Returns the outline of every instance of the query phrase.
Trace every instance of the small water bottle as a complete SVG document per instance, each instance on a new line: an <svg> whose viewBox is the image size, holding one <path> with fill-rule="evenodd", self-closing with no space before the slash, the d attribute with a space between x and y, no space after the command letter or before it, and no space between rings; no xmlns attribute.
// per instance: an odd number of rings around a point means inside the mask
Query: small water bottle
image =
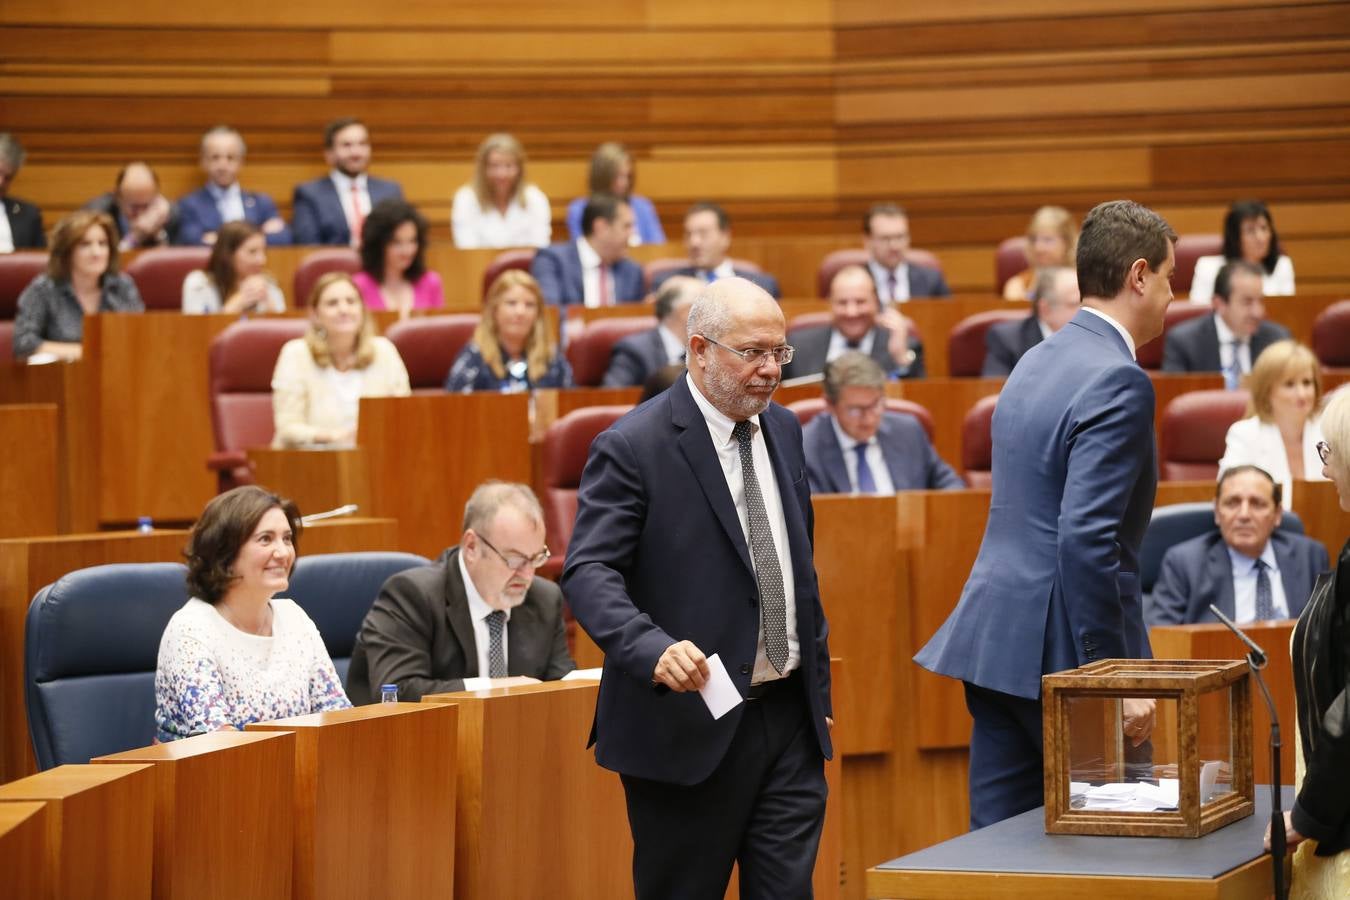
<svg viewBox="0 0 1350 900"><path fill-rule="evenodd" d="M142 516L138 518L137 531L142 534L148 534L152 533L154 528L152 518L148 516Z"/></svg>
<svg viewBox="0 0 1350 900"><path fill-rule="evenodd" d="M398 684L385 684L381 686L381 703L398 703Z"/></svg>

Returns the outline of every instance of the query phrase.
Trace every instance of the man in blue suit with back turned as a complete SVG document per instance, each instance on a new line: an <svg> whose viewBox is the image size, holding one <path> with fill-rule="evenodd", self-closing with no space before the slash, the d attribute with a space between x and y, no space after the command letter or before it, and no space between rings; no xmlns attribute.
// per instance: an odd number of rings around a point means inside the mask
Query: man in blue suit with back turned
<svg viewBox="0 0 1350 900"><path fill-rule="evenodd" d="M1126 200L1097 205L1084 220L1077 251L1077 269L1084 307L1066 326L1023 356L1004 386L993 419L993 482L989 518L982 545L956 609L915 659L925 669L963 681L973 724L970 758L971 827L979 828L1035 808L1044 803L1040 676L1108 658L1145 658L1151 655L1143 619L1137 555L1152 510L1157 478L1153 426L1155 398L1151 382L1135 360L1135 348L1161 334L1171 291L1176 233L1154 212ZM1123 733L1136 748L1150 738L1154 720L1154 700L1123 700Z"/></svg>
<svg viewBox="0 0 1350 900"><path fill-rule="evenodd" d="M829 654L812 553L813 520L799 425L792 413L770 402L790 353L782 311L768 293L744 279L729 277L704 287L688 315L688 374L595 438L580 482L576 522L561 583L578 621L606 654L592 735L598 764L621 773L634 843L636 898L723 897L734 862L739 864L741 898L808 897L827 797L822 760L831 756ZM708 680L715 654L743 702L716 720L696 691Z"/></svg>

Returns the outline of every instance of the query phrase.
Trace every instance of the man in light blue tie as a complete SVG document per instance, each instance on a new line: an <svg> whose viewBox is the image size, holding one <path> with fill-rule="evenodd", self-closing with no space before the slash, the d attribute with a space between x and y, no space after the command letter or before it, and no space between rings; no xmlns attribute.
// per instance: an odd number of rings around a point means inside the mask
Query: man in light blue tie
<svg viewBox="0 0 1350 900"><path fill-rule="evenodd" d="M879 364L860 351L847 351L825 366L824 379L826 411L816 416L802 431L811 493L888 494L903 490L943 490L964 488L965 484L953 468L940 458L919 421L906 413L886 411L884 391L886 376Z"/></svg>
<svg viewBox="0 0 1350 900"><path fill-rule="evenodd" d="M1170 329L1166 332L1162 370L1180 372L1221 372L1227 389L1237 389L1261 352L1271 344L1290 337L1289 331L1279 324L1266 321L1262 283L1263 272L1259 266L1242 260L1226 263L1217 275L1212 299L1213 315L1195 317Z"/></svg>

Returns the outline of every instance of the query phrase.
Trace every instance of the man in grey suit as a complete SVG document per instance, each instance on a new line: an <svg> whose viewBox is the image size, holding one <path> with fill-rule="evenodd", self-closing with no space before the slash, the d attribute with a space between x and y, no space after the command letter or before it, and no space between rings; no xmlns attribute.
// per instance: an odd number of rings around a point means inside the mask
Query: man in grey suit
<svg viewBox="0 0 1350 900"><path fill-rule="evenodd" d="M1213 316L1201 316L1182 323L1166 332L1162 370L1172 372L1222 372L1228 389L1238 389L1243 375L1248 374L1261 352L1272 343L1289 338L1291 333L1280 324L1264 321L1263 272L1258 265L1241 260L1226 263L1217 274L1211 303L1214 311Z"/></svg>
<svg viewBox="0 0 1350 900"><path fill-rule="evenodd" d="M41 210L33 203L9 196L9 191L26 157L26 153L16 137L8 133L0 132L0 253L9 253L17 250L46 248L46 239L43 227Z"/></svg>
<svg viewBox="0 0 1350 900"><path fill-rule="evenodd" d="M627 336L616 342L612 349L609 364L602 381L602 387L642 386L656 373L670 365L683 365L686 353L686 327L689 311L703 283L693 277L675 276L664 281L656 294L655 312L658 322L656 328Z"/></svg>
<svg viewBox="0 0 1350 900"><path fill-rule="evenodd" d="M820 374L827 363L851 349L859 350L873 359L890 378L920 378L924 376L923 345L909 331L907 320L893 307L881 312L874 283L867 270L857 265L843 267L835 275L830 285L831 324L795 329L788 335L794 349L794 357L781 371L784 380Z"/></svg>
<svg viewBox="0 0 1350 900"><path fill-rule="evenodd" d="M864 493L887 494L902 490L959 489L965 486L959 475L939 457L921 424L910 415L885 410L885 372L869 356L850 350L825 366L824 392L828 411L818 415L803 428L803 443L811 493Z"/></svg>
<svg viewBox="0 0 1350 900"><path fill-rule="evenodd" d="M1047 267L1039 270L1031 299L1032 313L1025 319L996 323L985 332L986 354L981 375L987 377L1007 376L1021 357L1034 346L1058 331L1074 317L1082 304L1075 269L1067 267Z"/></svg>
<svg viewBox="0 0 1350 900"><path fill-rule="evenodd" d="M382 684L397 684L399 700L417 701L427 694L477 689L488 686L493 678L521 676L534 680L558 680L576 667L566 647L561 591L554 583L534 576L534 570L549 559L541 507L528 486L490 480L477 488L466 505L463 534L459 545L445 551L435 564L403 571L388 579L359 630L348 674L347 692L354 705L369 703L379 698Z"/></svg>
<svg viewBox="0 0 1350 900"><path fill-rule="evenodd" d="M907 212L895 203L880 203L872 206L864 218L865 245L869 255L868 268L874 280L879 298L884 305L922 298L945 298L950 296L950 290L940 270L908 261L906 255L910 248L910 230Z"/></svg>
<svg viewBox="0 0 1350 900"><path fill-rule="evenodd" d="M1216 490L1215 521L1219 529L1174 545L1164 556L1150 611L1150 624L1184 624L1218 621L1209 608L1212 604L1239 623L1299 617L1320 573L1330 569L1328 552L1321 543L1292 532L1276 530L1282 518L1282 486L1261 468L1244 464L1223 471Z"/></svg>

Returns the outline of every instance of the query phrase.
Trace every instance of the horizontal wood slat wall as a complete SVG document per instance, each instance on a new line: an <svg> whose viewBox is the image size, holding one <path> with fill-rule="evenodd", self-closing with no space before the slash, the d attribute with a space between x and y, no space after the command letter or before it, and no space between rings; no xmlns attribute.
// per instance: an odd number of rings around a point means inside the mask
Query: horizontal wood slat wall
<svg viewBox="0 0 1350 900"><path fill-rule="evenodd" d="M398 178L433 223L433 241L448 242L450 196L469 174L474 147L488 130L512 129L530 150L530 175L552 199L557 237L566 203L585 190L585 159L599 140L622 139L638 157L640 191L654 199L673 238L687 203L709 197L725 201L741 237L853 240L861 214L874 199L896 199L910 208L915 243L940 254L957 291L992 290L992 250L1044 203L1062 203L1079 216L1100 200L1127 195L1170 213L1182 232L1216 232L1230 200L1257 195L1270 203L1304 291L1350 290L1350 3L1289 0L1079 0L1069 16L1055 0L953 0L939 5L875 0L750 0L736 4L647 0L365 5L349 0L306 0L282 5L252 0L211 9L159 0L102 4L9 0L0 11L0 128L20 134L30 158L12 192L43 205L49 223L109 187L119 164L140 156L155 164L171 196L197 186L196 145L202 130L224 120L242 129L250 144L246 186L271 193L288 214L292 185L323 172L318 136L325 121L340 114L360 114L372 126L376 174Z"/></svg>

